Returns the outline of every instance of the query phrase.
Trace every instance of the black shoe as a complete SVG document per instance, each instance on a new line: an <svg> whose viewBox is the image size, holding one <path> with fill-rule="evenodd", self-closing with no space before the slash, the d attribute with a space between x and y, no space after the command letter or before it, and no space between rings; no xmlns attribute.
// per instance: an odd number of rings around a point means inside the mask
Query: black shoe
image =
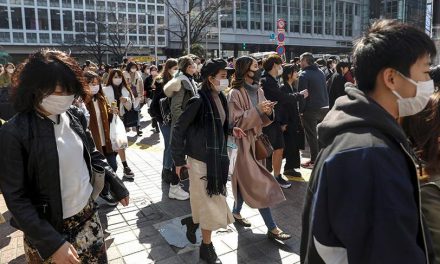
<svg viewBox="0 0 440 264"><path fill-rule="evenodd" d="M102 198L105 202L107 205L111 206L115 206L119 203L115 199L110 193L104 194L100 193L102 194L99 194L100 198Z"/></svg>
<svg viewBox="0 0 440 264"><path fill-rule="evenodd" d="M215 249L212 243L208 244L204 244L202 241L200 248L200 259L204 260L209 264L220 264L222 263L218 257L215 251Z"/></svg>
<svg viewBox="0 0 440 264"><path fill-rule="evenodd" d="M290 183L283 178L281 174L276 177L275 177L281 188L287 189L291 187L291 183Z"/></svg>
<svg viewBox="0 0 440 264"><path fill-rule="evenodd" d="M155 127L155 133L159 133L160 132L159 127Z"/></svg>
<svg viewBox="0 0 440 264"><path fill-rule="evenodd" d="M129 179L134 178L134 174L128 166L124 168L123 173L124 173L124 177L129 178Z"/></svg>
<svg viewBox="0 0 440 264"><path fill-rule="evenodd" d="M197 241L196 235L195 235L197 228L198 230L199 224L194 223L191 216L181 220L181 224L187 226L186 236L189 241L193 244L195 244Z"/></svg>
<svg viewBox="0 0 440 264"><path fill-rule="evenodd" d="M238 218L234 216L233 216L235 220L236 223L244 227L251 227L251 223L245 218Z"/></svg>
<svg viewBox="0 0 440 264"><path fill-rule="evenodd" d="M299 172L294 169L287 169L289 170L285 170L283 174L287 176L300 177L302 176L300 172Z"/></svg>

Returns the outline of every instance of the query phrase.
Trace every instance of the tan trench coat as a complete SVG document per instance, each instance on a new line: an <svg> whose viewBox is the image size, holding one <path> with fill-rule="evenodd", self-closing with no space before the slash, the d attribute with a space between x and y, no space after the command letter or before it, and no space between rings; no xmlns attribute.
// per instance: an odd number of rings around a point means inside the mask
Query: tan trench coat
<svg viewBox="0 0 440 264"><path fill-rule="evenodd" d="M248 135L242 139L237 139L236 142L238 149L237 157L232 179L232 187L234 196L237 201L237 188L240 188L240 192L246 204L253 208L262 208L271 207L285 200L284 195L278 183L273 176L265 167L262 161L257 161L255 157L255 138L262 133L262 128L268 125L272 122L266 115L260 115L256 108L252 105L249 96L243 87L243 93L236 89L232 89L229 95L229 107L230 121L234 126L242 129ZM264 93L262 89L258 89L258 102L265 101Z"/></svg>

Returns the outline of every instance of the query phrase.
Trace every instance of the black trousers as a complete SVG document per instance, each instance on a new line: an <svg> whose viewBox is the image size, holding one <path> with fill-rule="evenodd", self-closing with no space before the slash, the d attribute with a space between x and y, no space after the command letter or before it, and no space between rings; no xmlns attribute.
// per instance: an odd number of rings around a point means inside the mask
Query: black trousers
<svg viewBox="0 0 440 264"><path fill-rule="evenodd" d="M284 133L284 141L285 145L284 150L284 156L286 160L285 166L284 167L284 171L289 170L295 169L300 167L300 150L298 144L299 141L297 133L293 127L289 127L289 125L288 124L287 129Z"/></svg>
<svg viewBox="0 0 440 264"><path fill-rule="evenodd" d="M314 163L316 159L319 152L319 148L317 136L317 125L322 122L324 118L329 110L328 108L320 108L322 109L310 110L306 110L303 114L303 124L307 141L309 143L311 156L311 161Z"/></svg>

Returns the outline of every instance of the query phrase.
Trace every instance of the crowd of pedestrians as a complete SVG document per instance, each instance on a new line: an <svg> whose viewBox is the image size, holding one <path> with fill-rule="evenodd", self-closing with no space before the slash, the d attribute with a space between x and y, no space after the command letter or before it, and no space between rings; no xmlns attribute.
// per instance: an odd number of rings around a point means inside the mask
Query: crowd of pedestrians
<svg viewBox="0 0 440 264"><path fill-rule="evenodd" d="M352 55L353 65L345 61L315 59L312 53L307 52L287 63L275 54L258 61L249 56L205 60L190 54L176 59L171 58L161 65L140 64L126 59L119 65L99 65L87 60L82 67L72 58L61 51L44 49L33 54L16 68L11 62L0 67L0 99L11 101L17 114L5 123L0 120L0 148L9 154L0 156L0 187L12 217L11 224L24 232L25 255L28 263L107 263L105 243L95 201L98 195L109 205L129 205L129 192L117 174L117 155L122 162L124 178L136 180L128 164L124 144L119 143L116 131L119 122L126 134L132 130L141 137L140 110L147 106L155 133L161 133L164 141L162 181L170 185L168 198L190 202L191 216L181 221L187 228L187 239L196 244L195 232L200 227L202 235L199 258L209 263L221 263L212 241L212 232L233 223L246 227L252 226L251 222L240 214L243 204L259 210L267 229L267 238L286 241L292 237L276 224L271 208L285 201L283 190L291 187L292 181L301 178L300 167L313 170L306 193L302 223L301 262L310 264L329 263L440 263L440 103L440 66L431 67L430 62L437 51L431 39L424 33L408 25L389 20L376 21L355 46ZM228 180L232 186L234 204L231 209L226 202ZM301 164L301 151L310 148L310 159ZM181 181L189 179L189 191L183 190Z"/></svg>

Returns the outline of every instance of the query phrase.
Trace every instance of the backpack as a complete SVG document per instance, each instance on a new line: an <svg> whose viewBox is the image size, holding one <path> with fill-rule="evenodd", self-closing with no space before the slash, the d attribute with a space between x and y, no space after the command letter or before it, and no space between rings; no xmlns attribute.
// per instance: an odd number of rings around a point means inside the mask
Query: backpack
<svg viewBox="0 0 440 264"><path fill-rule="evenodd" d="M165 98L161 98L159 104L160 110L163 120L163 124L166 125L171 125L171 119L172 121L171 114L171 98L167 97L163 97Z"/></svg>

